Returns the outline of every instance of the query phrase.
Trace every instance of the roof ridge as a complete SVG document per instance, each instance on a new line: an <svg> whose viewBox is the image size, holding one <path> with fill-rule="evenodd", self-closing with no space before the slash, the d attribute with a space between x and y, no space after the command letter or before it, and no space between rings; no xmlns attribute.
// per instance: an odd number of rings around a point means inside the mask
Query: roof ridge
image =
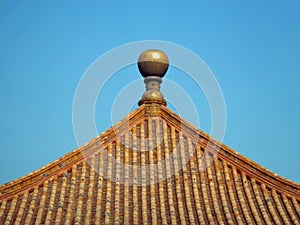
<svg viewBox="0 0 300 225"><path fill-rule="evenodd" d="M212 144L214 144L216 149L220 148L220 149L224 151L224 153L221 151L217 151L222 158L228 160L237 167L242 170L249 173L254 175L251 171L252 170L247 171L248 168L243 167L236 162L236 158L237 159L245 164L242 165L247 165L247 167L249 167L253 168L258 171L271 177L275 180L279 181L282 184L292 187L292 189L296 189L297 190L291 192L295 193L296 192L299 196L300 199L300 184L299 184L280 175L264 167L258 163L250 159L234 150L223 143L217 140L203 131L198 128L186 120L181 117L171 110L164 106L162 106L162 110L166 112L182 122L183 123L188 127L194 130L194 132L198 132L204 138ZM258 175L261 180L266 182L271 183L266 180L266 177L264 177L260 174L254 174ZM231 159L229 158L228 153L232 155L235 159ZM274 186L272 183L269 185Z"/></svg>
<svg viewBox="0 0 300 225"><path fill-rule="evenodd" d="M47 164L42 167L20 177L0 185L0 200L8 194L11 195L15 193L21 192L26 189L30 188L41 183L53 175L63 173L63 171L66 171L71 168L74 164L79 162L81 160L86 156L93 153L87 148L102 141L102 145L106 145L110 141L114 135L114 131L117 129L121 130L123 125L132 118L136 117L137 119L141 119L141 115L137 116L139 114L144 115L146 105L142 105L131 112L125 117L121 120L94 138L90 140L85 144L69 152L55 160ZM86 148L88 151L84 152ZM63 163L67 160L67 163Z"/></svg>
<svg viewBox="0 0 300 225"><path fill-rule="evenodd" d="M120 135L124 133L129 128L146 118L152 116L147 114L147 109L151 104L143 104L129 114L124 118L108 129L89 141L84 145L79 147L37 170L0 186L0 200L10 195L21 192L40 184L49 178L51 179L56 175L62 174L70 169L74 165L90 155L94 154L97 150L99 144L105 146L115 140ZM231 148L220 142L196 127L192 124L178 115L174 112L163 105L159 105L160 110L159 114L155 114L174 126L179 130L182 128L193 138L202 146L210 144L209 152L218 153L217 157L219 157L235 166L238 170L243 171L250 176L256 178L260 183L265 183L282 192L287 191L292 195L297 195L300 199L300 184L297 183L278 175L257 163L240 154ZM218 147L221 150L217 151ZM202 141L198 138L200 137Z"/></svg>

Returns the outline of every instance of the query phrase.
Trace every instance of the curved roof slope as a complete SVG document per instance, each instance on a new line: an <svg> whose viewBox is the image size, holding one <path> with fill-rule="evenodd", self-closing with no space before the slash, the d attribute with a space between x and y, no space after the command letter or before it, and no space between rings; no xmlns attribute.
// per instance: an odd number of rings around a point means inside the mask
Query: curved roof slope
<svg viewBox="0 0 300 225"><path fill-rule="evenodd" d="M162 105L154 105L141 106L116 125L81 147L44 167L30 174L0 187L0 224L158 224L300 224L300 185L282 178L240 155L226 146L212 139L186 122Z"/></svg>

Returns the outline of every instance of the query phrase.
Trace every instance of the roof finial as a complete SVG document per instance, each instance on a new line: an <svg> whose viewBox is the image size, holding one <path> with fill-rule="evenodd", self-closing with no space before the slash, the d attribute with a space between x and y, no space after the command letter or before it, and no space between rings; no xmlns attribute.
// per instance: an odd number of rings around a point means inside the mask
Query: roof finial
<svg viewBox="0 0 300 225"><path fill-rule="evenodd" d="M141 100L139 101L139 105L146 104L157 103L161 104L166 105L166 101L164 99L163 95L160 91L160 85L162 82L162 78L166 73L168 69L169 65L169 61L167 55L163 52L159 50L147 50L142 52L138 59L138 67L140 72L144 78L144 82L146 85L146 91L143 95Z"/></svg>

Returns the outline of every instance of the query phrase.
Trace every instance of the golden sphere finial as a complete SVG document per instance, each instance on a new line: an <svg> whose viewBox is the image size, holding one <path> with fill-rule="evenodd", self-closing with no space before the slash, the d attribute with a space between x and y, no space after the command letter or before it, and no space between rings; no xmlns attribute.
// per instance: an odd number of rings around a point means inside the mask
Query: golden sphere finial
<svg viewBox="0 0 300 225"><path fill-rule="evenodd" d="M159 50L147 50L143 52L139 55L138 62L138 66L139 70L143 77L154 76L156 76L163 77L166 73L168 69L169 65L169 61L167 55L163 52Z"/></svg>

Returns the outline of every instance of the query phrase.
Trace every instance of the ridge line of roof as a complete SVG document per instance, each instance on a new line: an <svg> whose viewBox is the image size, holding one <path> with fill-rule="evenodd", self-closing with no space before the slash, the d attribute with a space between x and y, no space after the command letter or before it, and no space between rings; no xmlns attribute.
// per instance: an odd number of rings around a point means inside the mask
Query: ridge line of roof
<svg viewBox="0 0 300 225"><path fill-rule="evenodd" d="M117 128L119 134L127 128L147 117L145 110L147 106L146 105L142 105L130 113L123 119L83 145L44 166L28 174L4 184L0 186L0 200L14 194L19 193L25 190L40 184L50 177L62 173L67 170L84 158L96 152L95 148L95 144L99 145L99 141L104 146L111 142L116 138L115 131ZM201 142L197 140L198 144L203 147L204 145L210 143L212 147L208 150L215 151L213 145L220 148L221 151L218 152L218 157L228 161L239 170L244 172L247 175L255 178L258 182L265 183L271 187L281 192L286 191L291 195L297 195L300 199L300 185L281 176L267 169L237 152L194 126L163 105L160 105L161 111L160 117L167 120L171 124L179 129L178 124L179 123L183 124L186 129L206 140ZM276 185L266 178L268 177L276 181ZM167 116L168 115L177 120L177 124ZM133 118L135 119L129 123L128 121ZM246 167L240 166L241 162ZM258 171L260 173L254 173Z"/></svg>
<svg viewBox="0 0 300 225"><path fill-rule="evenodd" d="M218 147L222 150L228 153L248 166L276 180L282 184L287 185L296 190L297 194L296 192L291 190L292 194L296 194L300 197L300 184L297 183L286 178L281 176L250 159L237 152L223 143L215 139L189 122L182 118L174 112L162 105L162 110L168 113L174 117L181 122L187 127L195 132L199 133L202 137L206 139L208 143L215 145L217 149ZM261 182L265 182L269 184L273 187L278 187L259 174L255 173L247 168L242 167L236 162L229 157L222 153L222 151L218 151L219 155L222 155L222 159L230 160L231 163L241 170L245 171L245 172L254 176L258 176ZM216 152L215 148L209 150ZM177 125L174 122L173 125Z"/></svg>
<svg viewBox="0 0 300 225"><path fill-rule="evenodd" d="M42 167L20 177L0 185L0 200L10 195L21 192L34 186L40 184L48 178L54 175L67 170L71 168L73 164L75 164L90 154L91 150L85 152L84 150L92 145L102 141L102 145L106 145L110 141L113 139L107 138L107 134L108 135L114 136L114 130L119 128L131 118L134 117L140 113L145 109L145 105L142 105L128 114L128 115L109 128L98 135L94 138L90 140L85 144L65 154L53 161L47 164ZM62 163L68 160L68 162L62 165ZM141 119L143 115L136 118Z"/></svg>

